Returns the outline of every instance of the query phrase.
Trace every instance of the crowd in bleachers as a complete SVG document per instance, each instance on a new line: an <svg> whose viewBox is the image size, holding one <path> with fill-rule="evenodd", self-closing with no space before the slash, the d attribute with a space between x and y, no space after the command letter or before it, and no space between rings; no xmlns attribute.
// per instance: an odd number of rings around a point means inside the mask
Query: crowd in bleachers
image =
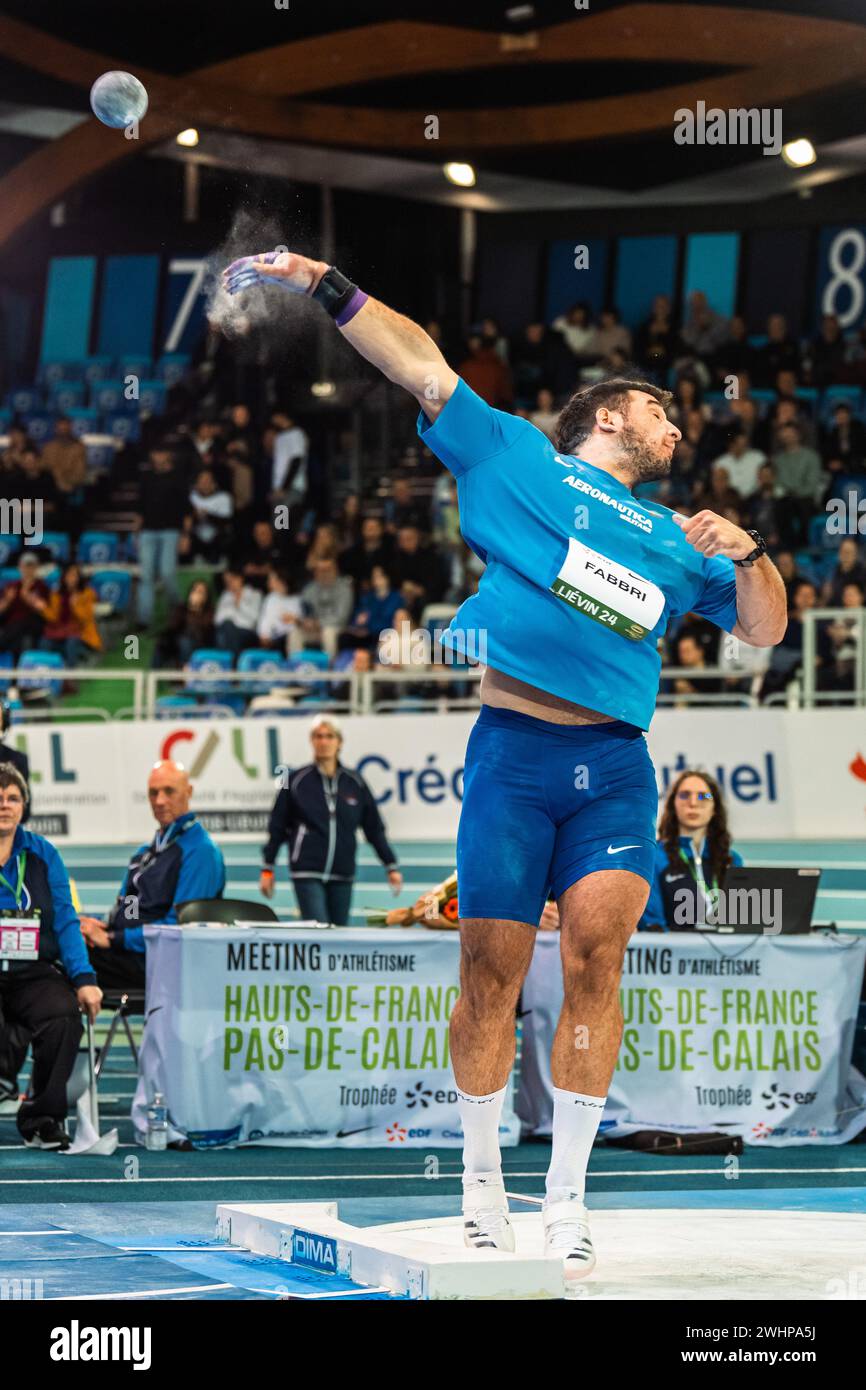
<svg viewBox="0 0 866 1390"><path fill-rule="evenodd" d="M0 535L0 665L40 650L68 665L79 665L104 645L98 620L110 611L131 615L153 638L156 668L370 670L379 663L381 635L404 625L438 628L477 585L484 566L461 541L455 484L421 445L407 441L398 468L381 461L368 489L323 503L310 486L310 441L302 424L277 410L257 419L246 402L210 396L205 407L183 376L185 361L175 354L157 365L133 360L44 365L38 386L12 391L6 405L6 445L0 454L0 499L41 499L45 530L40 547L21 547L21 536ZM575 387L611 374L641 375L673 390L669 413L682 431L669 478L639 491L687 514L708 507L764 535L785 579L790 601L789 635L773 653L730 654L715 629L689 614L665 638L665 663L681 669L662 688L671 699L750 690L766 696L782 691L801 663L804 610L824 603L853 612L823 626L818 646L819 686L828 692L851 690L854 677L852 627L866 595L866 563L860 537L828 527L828 499L866 496L866 341L863 334L845 335L831 314L811 340L795 337L781 314L770 315L764 335L750 334L742 317L724 319L696 292L678 324L666 296L657 296L647 320L633 333L610 308L596 315L580 303L548 325L533 322L510 341L488 317L460 345L446 341L438 324L426 326L472 388L492 404L524 416L553 438L559 410ZM92 531L92 481L105 471L135 478L137 498L125 527ZM184 566L202 574L182 600L178 580ZM404 699L425 693L417 681L400 689ZM701 679L700 670L722 666L723 673Z"/></svg>

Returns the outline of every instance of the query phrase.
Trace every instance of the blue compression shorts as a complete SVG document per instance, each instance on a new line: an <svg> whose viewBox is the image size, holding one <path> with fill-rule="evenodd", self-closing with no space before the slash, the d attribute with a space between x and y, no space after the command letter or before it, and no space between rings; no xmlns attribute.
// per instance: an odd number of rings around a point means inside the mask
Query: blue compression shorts
<svg viewBox="0 0 866 1390"><path fill-rule="evenodd" d="M468 740L457 846L459 917L504 919L537 924L550 890L556 898L585 875L600 870L629 870L653 884L658 800L653 767L641 729L620 721L580 726L561 726L510 710L483 706Z"/></svg>

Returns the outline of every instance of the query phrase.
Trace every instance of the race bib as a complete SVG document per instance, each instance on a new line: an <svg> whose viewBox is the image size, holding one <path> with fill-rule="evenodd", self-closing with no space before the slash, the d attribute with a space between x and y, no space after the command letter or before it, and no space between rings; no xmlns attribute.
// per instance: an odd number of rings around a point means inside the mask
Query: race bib
<svg viewBox="0 0 866 1390"><path fill-rule="evenodd" d="M551 586L551 592L577 611L629 640L640 641L656 626L664 608L666 598L660 589L641 575L594 551L576 539L570 538L568 551L559 574Z"/></svg>
<svg viewBox="0 0 866 1390"><path fill-rule="evenodd" d="M39 955L40 923L37 918L25 917L5 917L0 917L0 960L37 960Z"/></svg>

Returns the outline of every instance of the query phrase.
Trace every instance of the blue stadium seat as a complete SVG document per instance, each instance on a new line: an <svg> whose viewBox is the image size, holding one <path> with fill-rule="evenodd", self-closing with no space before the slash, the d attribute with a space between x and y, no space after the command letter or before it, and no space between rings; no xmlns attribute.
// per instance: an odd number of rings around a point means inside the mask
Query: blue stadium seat
<svg viewBox="0 0 866 1390"><path fill-rule="evenodd" d="M91 440L86 444L87 464L88 474L110 470L113 463L116 451L114 441L109 438Z"/></svg>
<svg viewBox="0 0 866 1390"><path fill-rule="evenodd" d="M330 664L328 655L323 651L311 649L296 653L289 657L286 664L286 669L300 674L311 675L318 671L328 670ZM309 684L305 684L306 693L298 703L303 703L310 699L318 701L328 698L329 690L329 682L316 682Z"/></svg>
<svg viewBox="0 0 866 1390"><path fill-rule="evenodd" d="M183 353L164 353L157 363L156 370L156 376L164 382L167 387L175 386L183 377L189 368L190 362L189 354Z"/></svg>
<svg viewBox="0 0 866 1390"><path fill-rule="evenodd" d="M20 689L43 690L55 699L62 693L63 679L50 679L42 675L25 677L20 673L37 668L47 668L53 671L62 671L66 669L66 665L59 653L35 650L23 651L19 659L17 683Z"/></svg>
<svg viewBox="0 0 866 1390"><path fill-rule="evenodd" d="M89 577L89 582L96 592L98 602L110 604L114 614L126 614L130 608L132 589L131 575L125 570L95 570Z"/></svg>
<svg viewBox="0 0 866 1390"><path fill-rule="evenodd" d="M43 409L44 403L43 393L35 386L17 388L9 392L7 398L7 404L14 413L21 415L27 415L39 412Z"/></svg>
<svg viewBox="0 0 866 1390"><path fill-rule="evenodd" d="M140 380L137 405L139 410L151 414L160 414L164 412L166 406L167 388L163 380Z"/></svg>
<svg viewBox="0 0 866 1390"><path fill-rule="evenodd" d="M13 418L13 412L6 406L0 408L0 425L5 431L10 426Z"/></svg>
<svg viewBox="0 0 866 1390"><path fill-rule="evenodd" d="M71 551L70 539L68 533L47 531L43 533L42 544L49 552L53 560L64 564L70 559Z"/></svg>
<svg viewBox="0 0 866 1390"><path fill-rule="evenodd" d="M65 380L53 383L47 393L48 403L53 411L63 414L67 414L73 409L84 405L85 391L85 386L83 382L78 382Z"/></svg>
<svg viewBox="0 0 866 1390"><path fill-rule="evenodd" d="M97 413L103 414L125 410L133 410L137 408L137 402L129 402L125 396L125 386L122 379L111 378L98 380L92 383L90 389L90 405Z"/></svg>
<svg viewBox="0 0 866 1390"><path fill-rule="evenodd" d="M119 536L113 532L84 531L80 536L77 548L77 559L81 564L90 565L113 563L117 561L119 556Z"/></svg>
<svg viewBox="0 0 866 1390"><path fill-rule="evenodd" d="M777 401L777 394L774 390L767 388L753 388L750 392L751 398L758 404L764 406L771 406Z"/></svg>
<svg viewBox="0 0 866 1390"><path fill-rule="evenodd" d="M277 652L260 648L250 648L242 651L238 657L236 669L240 672L251 672L263 677L273 673L285 673L288 668L286 661ZM272 683L266 679L243 683L239 690L247 696L269 693Z"/></svg>
<svg viewBox="0 0 866 1390"><path fill-rule="evenodd" d="M0 534L0 566L7 566L11 558L18 553L21 548L21 537L18 535Z"/></svg>
<svg viewBox="0 0 866 1390"><path fill-rule="evenodd" d="M47 586L51 589L58 589L61 577L61 569L59 565L54 565L40 573L40 577Z"/></svg>
<svg viewBox="0 0 866 1390"><path fill-rule="evenodd" d="M200 648L193 651L187 664L187 669L191 678L195 675L196 679L188 679L185 688L189 694L211 697L236 689L235 683L219 680L220 674L232 670L232 656L230 652L215 648Z"/></svg>
<svg viewBox="0 0 866 1390"><path fill-rule="evenodd" d="M108 379L112 374L114 364L112 356L102 355L96 355L88 358L84 366L84 379L90 384Z"/></svg>
<svg viewBox="0 0 866 1390"><path fill-rule="evenodd" d="M32 441L40 446L47 442L53 436L54 426L54 416L46 411L23 416L23 425Z"/></svg>
<svg viewBox="0 0 866 1390"><path fill-rule="evenodd" d="M109 412L104 416L103 425L105 433L125 442L134 443L139 442L141 431L141 423L137 414L122 412Z"/></svg>
<svg viewBox="0 0 866 1390"><path fill-rule="evenodd" d="M15 657L14 653L4 651L0 651L0 672L5 671L14 672L15 666ZM0 678L0 691L5 692L12 682L11 678Z"/></svg>
<svg viewBox="0 0 866 1390"><path fill-rule="evenodd" d="M351 669L354 661L354 649L346 649L337 653L333 663L333 671L345 671Z"/></svg>
<svg viewBox="0 0 866 1390"><path fill-rule="evenodd" d="M196 699L191 696L172 695L157 698L155 703L154 714L157 719L166 718L175 718L179 712L193 711L198 708Z"/></svg>
<svg viewBox="0 0 866 1390"><path fill-rule="evenodd" d="M835 385L825 388L821 402L821 418L829 421L832 417L833 408L841 402L847 403L855 415L862 409L863 392L861 387L850 385Z"/></svg>
<svg viewBox="0 0 866 1390"><path fill-rule="evenodd" d="M117 359L117 374L124 378L131 374L142 380L150 378L153 373L153 362L151 358L139 356L124 356Z"/></svg>
<svg viewBox="0 0 866 1390"><path fill-rule="evenodd" d="M80 382L84 380L85 363L80 361L62 361L52 360L41 364L38 373L38 383L48 386L64 381Z"/></svg>
<svg viewBox="0 0 866 1390"><path fill-rule="evenodd" d="M817 414L819 398L819 393L817 389L813 387L797 387L795 391L795 398L800 401L809 408L813 417Z"/></svg>
<svg viewBox="0 0 866 1390"><path fill-rule="evenodd" d="M0 592L6 584L15 582L20 578L19 569L15 566L11 566L5 565L0 567ZM16 537L18 543L20 548L20 538Z"/></svg>
<svg viewBox="0 0 866 1390"><path fill-rule="evenodd" d="M98 413L90 407L78 406L70 408L66 413L69 417L72 424L72 432L76 438L80 438L84 435L95 431L98 424Z"/></svg>
<svg viewBox="0 0 866 1390"><path fill-rule="evenodd" d="M747 342L749 346L755 349L763 348L768 343L768 338L766 334L753 334L747 336Z"/></svg>

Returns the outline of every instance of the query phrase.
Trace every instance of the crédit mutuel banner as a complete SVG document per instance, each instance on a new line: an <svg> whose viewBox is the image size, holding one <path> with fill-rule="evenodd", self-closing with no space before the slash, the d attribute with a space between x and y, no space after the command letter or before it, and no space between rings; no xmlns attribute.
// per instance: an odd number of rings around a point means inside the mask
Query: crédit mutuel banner
<svg viewBox="0 0 866 1390"><path fill-rule="evenodd" d="M195 786L194 807L213 833L260 839L272 803L278 769L299 767L311 759L307 719L276 719L29 726L13 733L11 741L29 754L32 772L34 829L61 843L139 842L153 834L145 789L149 769L158 758L175 758L188 768ZM648 734L661 794L682 767L704 766L725 788L734 835L742 838L807 837L861 838L866 830L866 721L861 710L825 711L659 711ZM358 769L370 784L392 838L447 839L455 834L460 809L465 745L475 716L471 714L344 717L343 762Z"/></svg>

